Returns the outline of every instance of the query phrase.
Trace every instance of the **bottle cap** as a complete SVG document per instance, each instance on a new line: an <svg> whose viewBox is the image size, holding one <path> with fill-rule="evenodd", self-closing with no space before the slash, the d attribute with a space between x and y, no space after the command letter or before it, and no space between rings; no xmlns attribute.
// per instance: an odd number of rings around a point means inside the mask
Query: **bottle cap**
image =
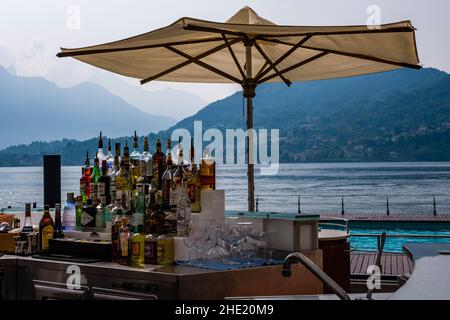
<svg viewBox="0 0 450 320"><path fill-rule="evenodd" d="M68 194L67 192L67 201L70 202L74 202L74 194L73 192L69 192Z"/></svg>

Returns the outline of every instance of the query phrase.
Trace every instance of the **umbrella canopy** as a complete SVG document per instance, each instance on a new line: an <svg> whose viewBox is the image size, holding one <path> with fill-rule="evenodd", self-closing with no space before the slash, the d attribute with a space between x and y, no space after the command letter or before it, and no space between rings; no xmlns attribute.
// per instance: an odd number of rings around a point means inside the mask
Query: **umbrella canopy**
<svg viewBox="0 0 450 320"><path fill-rule="evenodd" d="M377 28L369 28L365 25L361 26L283 26L277 25L261 17L249 7L244 7L224 23L208 21L191 18L182 18L167 27L122 40L93 46L74 49L61 48L58 57L71 57L92 65L121 75L140 79L142 84L153 80L179 82L214 83L238 83L242 85L247 102L247 129L253 128L253 112L252 99L255 95L255 89L258 84L266 82L283 82L289 85L295 81L340 78L387 71L404 67L420 69L415 38L415 30L410 21L382 25ZM254 206L253 161L248 161L249 210L253 212ZM246 150L250 160L252 152Z"/></svg>

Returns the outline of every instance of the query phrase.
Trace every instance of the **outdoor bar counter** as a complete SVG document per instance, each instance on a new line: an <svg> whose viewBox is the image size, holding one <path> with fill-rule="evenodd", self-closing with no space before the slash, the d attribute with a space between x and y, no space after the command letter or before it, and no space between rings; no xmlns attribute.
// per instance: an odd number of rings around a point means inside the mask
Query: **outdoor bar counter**
<svg viewBox="0 0 450 320"><path fill-rule="evenodd" d="M138 269L109 262L102 262L86 264L33 258L10 255L3 255L0 259L0 299L78 299L87 297L97 299L210 299L222 299L226 297L256 295L289 295L318 294L322 293L323 284L301 265L294 265L292 277L288 278L282 277L280 265L225 271L218 271L177 265L163 266L148 265L143 269ZM86 295L80 294L79 290L69 290L66 283L72 279L68 267L77 265L86 281L84 285L87 291ZM322 267L322 253L319 249L303 253L318 265Z"/></svg>

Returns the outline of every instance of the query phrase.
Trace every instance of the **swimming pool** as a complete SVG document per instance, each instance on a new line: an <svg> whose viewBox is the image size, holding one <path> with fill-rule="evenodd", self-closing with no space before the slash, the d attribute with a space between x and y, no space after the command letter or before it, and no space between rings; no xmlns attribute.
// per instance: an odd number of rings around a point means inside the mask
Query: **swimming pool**
<svg viewBox="0 0 450 320"><path fill-rule="evenodd" d="M432 236L443 235L450 236L450 229L447 228L443 229L439 229L433 228L429 230L422 228L366 228L350 227L350 235L355 234L359 234L378 235L385 231L387 235L405 235L405 238L387 238L385 243L384 250L386 252L402 252L402 245L405 243L450 243L450 238L407 238L408 235ZM350 236L350 244L353 250L362 251L377 251L377 237L360 237Z"/></svg>

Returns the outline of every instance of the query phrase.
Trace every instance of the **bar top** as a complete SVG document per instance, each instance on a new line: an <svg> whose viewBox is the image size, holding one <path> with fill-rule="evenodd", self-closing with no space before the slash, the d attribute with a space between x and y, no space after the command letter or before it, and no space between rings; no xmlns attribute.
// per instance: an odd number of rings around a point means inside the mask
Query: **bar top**
<svg viewBox="0 0 450 320"><path fill-rule="evenodd" d="M137 268L126 266L111 262L79 263L65 261L41 259L28 256L18 256L5 254L0 259L0 265L5 266L11 265L36 267L55 270L66 270L69 265L76 265L90 272L97 273L104 275L109 274L113 276L117 276L134 274L134 276L146 278L149 277L157 276L167 281L176 281L177 277L204 274L209 274L219 272L214 270L193 267L176 265L161 266L157 265L147 265L143 268Z"/></svg>

